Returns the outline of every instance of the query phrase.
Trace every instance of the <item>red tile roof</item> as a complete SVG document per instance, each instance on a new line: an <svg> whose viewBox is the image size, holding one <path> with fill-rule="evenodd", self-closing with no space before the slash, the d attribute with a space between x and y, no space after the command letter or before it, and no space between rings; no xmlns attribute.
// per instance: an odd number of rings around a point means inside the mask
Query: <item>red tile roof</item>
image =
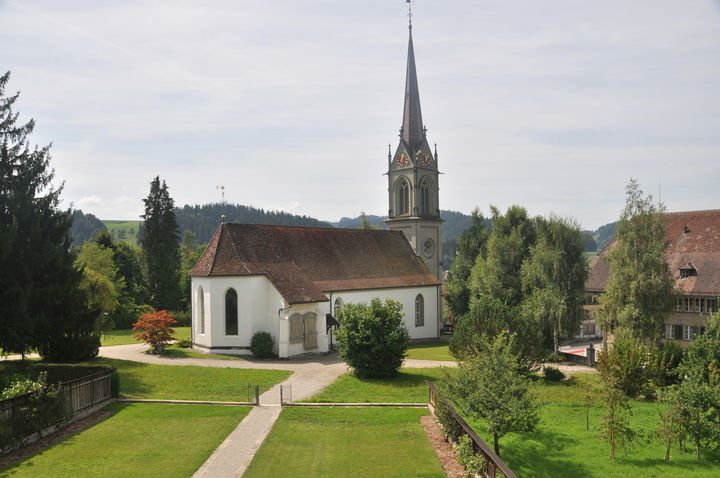
<svg viewBox="0 0 720 478"><path fill-rule="evenodd" d="M665 256L671 271L676 278L676 285L680 293L688 295L705 295L720 296L720 210L678 212L665 214L666 224L666 239L668 243ZM585 290L596 292L603 291L609 276L609 267L604 258L617 241L615 237L598 255L591 263L589 275ZM697 271L697 275L680 280L680 268L690 268L690 262Z"/></svg>
<svg viewBox="0 0 720 478"><path fill-rule="evenodd" d="M435 286L440 284L413 250L401 231L364 230L240 224L224 224L219 227L190 275L198 277L263 275L269 279L288 303L320 302L329 300L324 292L418 286Z"/></svg>

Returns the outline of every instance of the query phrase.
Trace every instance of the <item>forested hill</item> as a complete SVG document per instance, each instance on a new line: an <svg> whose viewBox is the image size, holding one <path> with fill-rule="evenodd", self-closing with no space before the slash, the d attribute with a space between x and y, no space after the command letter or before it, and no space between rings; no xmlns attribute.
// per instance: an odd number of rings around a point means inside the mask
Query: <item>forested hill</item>
<svg viewBox="0 0 720 478"><path fill-rule="evenodd" d="M195 235L195 240L201 243L208 243L221 222L221 216L225 215L225 222L232 223L265 224L295 226L306 226L333 227L330 223L307 216L294 215L286 212L278 211L267 211L262 209L236 204L227 204L216 203L195 206L186 205L181 208L176 208L176 217L181 232L190 231Z"/></svg>

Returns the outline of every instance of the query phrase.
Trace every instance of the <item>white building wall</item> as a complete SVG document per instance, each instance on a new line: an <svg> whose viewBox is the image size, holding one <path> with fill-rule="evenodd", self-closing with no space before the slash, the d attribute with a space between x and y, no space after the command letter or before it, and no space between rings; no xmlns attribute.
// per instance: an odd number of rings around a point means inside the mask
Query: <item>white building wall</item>
<svg viewBox="0 0 720 478"><path fill-rule="evenodd" d="M275 351L281 359L307 353L327 353L330 348L330 336L325 327L327 313L334 314L334 303L339 297L343 303L368 303L374 298L398 300L402 305L405 325L412 340L434 339L438 337L439 329L438 287L417 287L335 292L327 294L331 301L315 303L288 305L266 276L237 276L233 277L193 277L191 282L192 292L192 311L193 343L199 350L230 354L249 354L250 341L254 333L261 331L270 332L275 342ZM296 313L303 314L307 312L316 313L317 348L307 350L303 343L291 344L289 340L290 333L289 318ZM225 336L225 294L231 286L238 293L238 335ZM424 297L424 326L415 327L415 300L419 292ZM204 295L205 323L205 334L200 334L200 306L198 298L201 288Z"/></svg>
<svg viewBox="0 0 720 478"><path fill-rule="evenodd" d="M344 304L351 303L364 303L369 304L375 297L383 301L387 298L398 301L403 305L404 322L412 340L435 339L439 337L438 302L438 287L432 286L428 287L415 287L388 289L380 289L356 291L332 292L332 308L339 297ZM419 293L423 295L424 301L424 325L420 327L415 327L415 299ZM329 308L327 312L334 313Z"/></svg>
<svg viewBox="0 0 720 478"><path fill-rule="evenodd" d="M269 332L278 344L278 313L285 305L281 296L265 276L243 276L241 277L192 277L191 282L192 293L193 335L194 344L201 349L231 354L249 354L250 340L255 333L261 331ZM225 294L230 288L234 288L238 296L238 335L225 335ZM205 334L200 334L200 311L198 296L201 286L204 294L205 322Z"/></svg>

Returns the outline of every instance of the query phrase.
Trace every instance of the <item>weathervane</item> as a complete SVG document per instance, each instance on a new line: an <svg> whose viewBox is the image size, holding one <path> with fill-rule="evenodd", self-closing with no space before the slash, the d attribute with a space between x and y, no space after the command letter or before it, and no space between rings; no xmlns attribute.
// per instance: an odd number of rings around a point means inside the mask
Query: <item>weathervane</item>
<svg viewBox="0 0 720 478"><path fill-rule="evenodd" d="M409 25L409 29L412 30L412 0L406 0L406 2L408 5L408 11Z"/></svg>

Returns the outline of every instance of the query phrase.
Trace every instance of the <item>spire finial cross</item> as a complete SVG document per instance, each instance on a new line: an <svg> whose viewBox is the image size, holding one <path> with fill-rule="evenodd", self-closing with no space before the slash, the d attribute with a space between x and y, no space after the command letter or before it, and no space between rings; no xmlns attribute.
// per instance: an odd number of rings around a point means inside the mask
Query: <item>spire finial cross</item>
<svg viewBox="0 0 720 478"><path fill-rule="evenodd" d="M412 30L412 0L406 0L406 2L408 5L408 10L409 26L409 30Z"/></svg>

